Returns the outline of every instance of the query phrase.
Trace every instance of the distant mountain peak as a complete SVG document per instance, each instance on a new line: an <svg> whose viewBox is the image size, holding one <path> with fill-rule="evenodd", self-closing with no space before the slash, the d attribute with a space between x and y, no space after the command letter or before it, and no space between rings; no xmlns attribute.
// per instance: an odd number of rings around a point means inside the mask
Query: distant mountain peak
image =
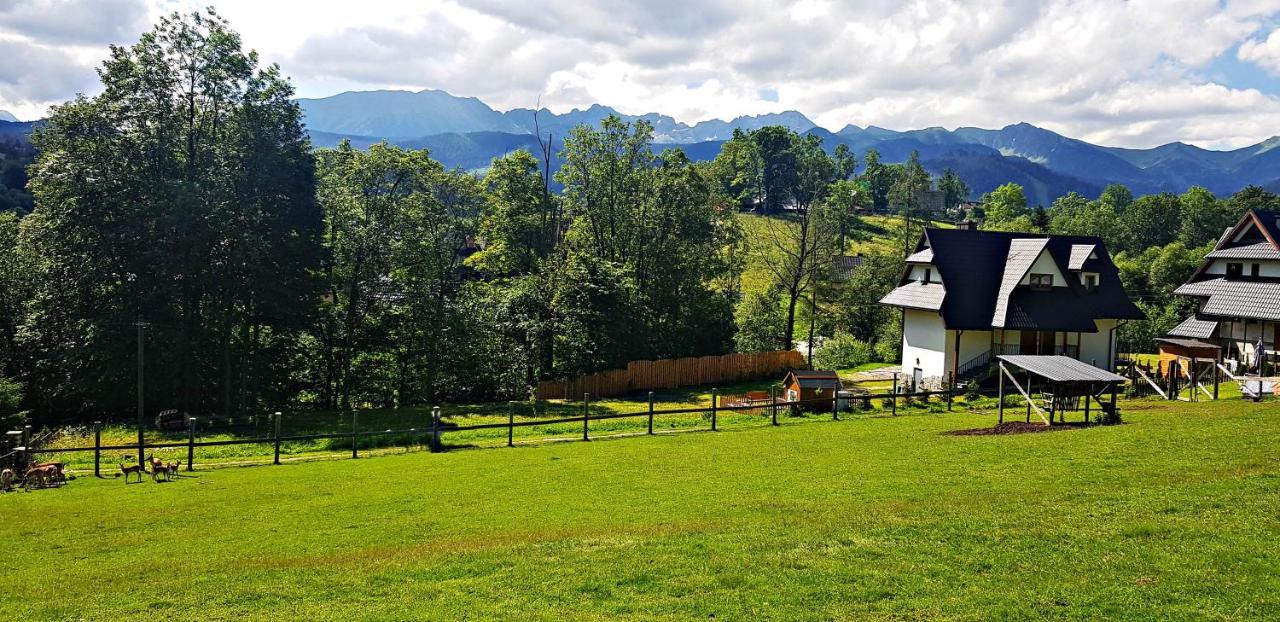
<svg viewBox="0 0 1280 622"><path fill-rule="evenodd" d="M18 118L9 112L5 110L0 110L0 121L19 122Z"/></svg>

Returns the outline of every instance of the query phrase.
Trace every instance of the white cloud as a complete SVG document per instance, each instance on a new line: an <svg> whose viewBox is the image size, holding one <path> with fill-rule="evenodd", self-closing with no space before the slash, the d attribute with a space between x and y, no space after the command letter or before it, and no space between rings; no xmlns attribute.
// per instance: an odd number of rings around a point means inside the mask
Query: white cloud
<svg viewBox="0 0 1280 622"><path fill-rule="evenodd" d="M1280 34L1266 32L1280 17L1275 0L1181 0L1174 9L1167 0L966 0L771 1L767 0L569 0L547 3L518 3L501 0L438 0L423 2L316 0L306 6L257 0L215 0L211 2L268 62L279 62L303 96L321 96L356 88L436 88L481 99L498 108L527 107L538 101L560 111L601 102L629 113L662 112L687 122L794 109L835 130L848 123L899 128L975 125L990 127L1025 121L1088 140L1128 146L1148 146L1180 139L1210 147L1254 143L1276 131L1263 120L1280 118L1279 95L1203 79L1206 68L1227 53L1280 74ZM0 0L0 40L18 40L43 52L36 64L65 68L69 58L91 67L105 52L87 45L140 29L135 16L198 8L210 0L118 0L118 19L109 10L81 16L72 9L84 0L36 0L41 10L28 10L32 0ZM20 101L34 112L74 93L30 76L5 82L0 74L0 109Z"/></svg>
<svg viewBox="0 0 1280 622"><path fill-rule="evenodd" d="M1280 75L1280 28L1275 28L1266 39L1250 39L1240 46L1237 53L1240 60L1251 62L1266 69L1274 74Z"/></svg>

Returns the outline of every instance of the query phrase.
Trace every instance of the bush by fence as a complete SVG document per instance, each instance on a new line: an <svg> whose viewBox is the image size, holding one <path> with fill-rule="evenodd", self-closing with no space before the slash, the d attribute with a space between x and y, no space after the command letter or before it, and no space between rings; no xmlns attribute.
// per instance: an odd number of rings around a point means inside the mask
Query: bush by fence
<svg viewBox="0 0 1280 622"><path fill-rule="evenodd" d="M571 379L541 381L537 386L536 398L540 400L555 399L578 399L586 392L597 397L619 397L634 391L662 389L720 383L727 383L777 375L781 380L781 375L790 369L806 367L802 353L793 350L750 353L734 353L718 356L693 357L652 361L632 361L623 369L607 370Z"/></svg>

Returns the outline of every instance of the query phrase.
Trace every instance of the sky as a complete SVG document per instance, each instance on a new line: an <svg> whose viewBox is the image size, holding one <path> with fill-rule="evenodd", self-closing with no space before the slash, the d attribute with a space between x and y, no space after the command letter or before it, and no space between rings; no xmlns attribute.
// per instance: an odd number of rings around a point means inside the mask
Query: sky
<svg viewBox="0 0 1280 622"><path fill-rule="evenodd" d="M559 112L600 103L630 114L661 112L686 122L796 109L833 131L849 124L904 129L969 126L994 128L1023 121L1098 144L1145 148L1177 140L1219 150L1249 145L1280 133L1280 0L900 0L767 2L758 0L577 0L534 2L503 0L308 0L0 0L0 107L23 119L39 118L60 101L100 91L95 71L112 44L130 44L162 14L212 5L267 62L278 63L303 97L321 97L349 90L433 88L480 99L500 110L541 104Z"/></svg>

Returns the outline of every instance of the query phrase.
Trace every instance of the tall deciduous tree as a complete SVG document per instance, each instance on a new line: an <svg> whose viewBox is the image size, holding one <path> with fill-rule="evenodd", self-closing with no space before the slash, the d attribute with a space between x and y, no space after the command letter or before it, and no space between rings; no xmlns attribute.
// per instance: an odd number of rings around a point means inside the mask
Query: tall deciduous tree
<svg viewBox="0 0 1280 622"><path fill-rule="evenodd" d="M786 174L793 180L789 193L795 208L792 215L785 218L772 218L765 221L769 234L764 242L767 247L761 255L773 278L774 285L783 293L786 311L784 350L793 347L798 303L804 294L811 291L829 268L832 258L842 250L838 246L840 227L836 213L825 200L832 184L840 179L840 171L835 162L822 150L820 139L814 136L799 136L791 133L794 170Z"/></svg>
<svg viewBox="0 0 1280 622"><path fill-rule="evenodd" d="M234 412L255 404L262 396L290 393L288 371L281 366L314 308L317 290L311 274L318 261L321 220L314 204L313 162L290 84L274 66L259 69L256 53L242 51L240 37L214 12L168 16L131 47L115 47L99 72L104 93L55 107L46 126L32 137L40 152L30 183L39 206L24 223L25 242L37 256L37 292L23 334L32 347L63 355L44 358L33 373L46 410L122 410L133 401L133 361L137 343L132 323L140 317L152 325L146 337L149 404L194 412L209 409Z"/></svg>
<svg viewBox="0 0 1280 622"><path fill-rule="evenodd" d="M652 127L642 120L630 125L610 115L597 130L584 126L575 128L565 142L564 165L556 177L564 185L564 209L573 222L566 237L567 259L554 313L567 322L556 356L578 370L584 365L618 364L625 351L630 358L664 357L719 353L732 347L732 307L739 268L734 250L741 242L733 208L720 203L707 175L678 149L652 154ZM593 317L604 318L603 310L622 300L626 303L600 321L584 321L569 304L597 310ZM633 320L625 332L613 337L614 320L629 317ZM629 350L605 350L620 340L636 344ZM602 298L590 304L582 298L595 290Z"/></svg>

